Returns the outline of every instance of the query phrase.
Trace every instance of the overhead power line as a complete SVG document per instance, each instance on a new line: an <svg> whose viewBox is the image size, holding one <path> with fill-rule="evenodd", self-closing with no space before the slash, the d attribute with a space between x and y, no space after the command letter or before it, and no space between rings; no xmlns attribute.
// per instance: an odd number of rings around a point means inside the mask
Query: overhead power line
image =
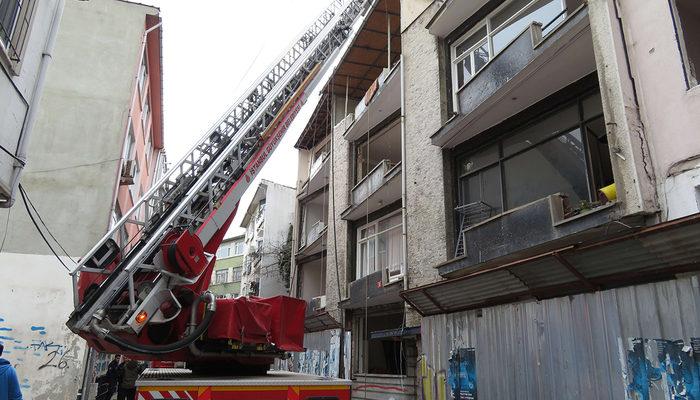
<svg viewBox="0 0 700 400"><path fill-rule="evenodd" d="M56 258L67 271L70 272L70 268L66 265L57 253L49 242L41 229L35 219L31 211L28 200L27 201L27 196L21 184L20 183L19 188L20 194L24 204L26 210L32 222L40 235L49 248Z"/></svg>

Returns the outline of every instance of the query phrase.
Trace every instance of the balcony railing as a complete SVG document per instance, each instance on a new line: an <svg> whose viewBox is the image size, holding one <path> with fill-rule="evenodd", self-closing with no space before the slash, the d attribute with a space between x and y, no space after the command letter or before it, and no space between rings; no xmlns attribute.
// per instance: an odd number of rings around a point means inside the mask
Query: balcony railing
<svg viewBox="0 0 700 400"><path fill-rule="evenodd" d="M313 163L310 168L309 176L309 180L313 179L315 176L321 169L328 156L328 153L324 152L323 151L322 155L317 158Z"/></svg>
<svg viewBox="0 0 700 400"><path fill-rule="evenodd" d="M352 202L355 206L360 204L385 183L385 176L398 164L390 160L387 159L383 160L366 176L352 189Z"/></svg>
<svg viewBox="0 0 700 400"><path fill-rule="evenodd" d="M322 234L325 229L326 229L326 225L324 221L318 221L312 225L308 232L306 236L306 243L311 244L315 242Z"/></svg>

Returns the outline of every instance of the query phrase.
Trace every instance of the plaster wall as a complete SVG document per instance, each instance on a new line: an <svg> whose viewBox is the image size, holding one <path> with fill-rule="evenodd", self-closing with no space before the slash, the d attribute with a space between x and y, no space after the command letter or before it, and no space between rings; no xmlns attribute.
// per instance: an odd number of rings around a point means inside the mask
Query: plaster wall
<svg viewBox="0 0 700 400"><path fill-rule="evenodd" d="M74 400L82 380L82 367L86 348L85 341L68 330L65 324L70 313L73 309L71 280L59 262L53 256L10 253L0 253L0 282L5 283L0 304L0 342L6 347L3 356L13 364L17 371L24 400ZM69 258L63 257L64 263L71 265Z"/></svg>
<svg viewBox="0 0 700 400"><path fill-rule="evenodd" d="M263 256L261 261L260 286L260 297L267 297L288 293L286 286L279 271L276 254L272 254L286 242L289 229L292 225L294 214L294 207L296 200L296 189L265 180L266 190L266 204L264 214Z"/></svg>
<svg viewBox="0 0 700 400"><path fill-rule="evenodd" d="M402 32L402 48L404 67L404 76L406 156L404 163L407 177L406 192L408 248L407 261L408 286L413 287L437 281L439 276L433 266L447 259L447 231L444 186L445 178L442 150L430 143L430 136L442 126L445 97L441 89L441 51L437 39L426 30L425 26L440 4L435 3ZM410 313L411 317L407 322L407 326L415 326L420 324L417 314Z"/></svg>
<svg viewBox="0 0 700 400"><path fill-rule="evenodd" d="M109 225L116 181L119 171L133 89L133 80L140 60L141 40L145 27L145 14L158 12L155 8L113 0L97 0L86 2L70 0L66 4L56 44L53 61L49 68L37 122L29 142L28 152L31 158L21 182L53 233L72 256L82 256L105 232ZM4 250L17 253L50 254L24 210L18 207L10 213ZM0 210L0 221L8 219L7 210Z"/></svg>
<svg viewBox="0 0 700 400"><path fill-rule="evenodd" d="M12 152L16 152L21 135L26 123L26 117L36 89L35 85L38 78L42 55L48 37L57 3L57 0L47 0L36 3L29 34L27 36L24 51L19 65L13 65L4 54L0 55L3 59L0 68L0 145ZM4 152L0 152L0 192L10 192L14 160ZM29 152L29 162L33 161Z"/></svg>
<svg viewBox="0 0 700 400"><path fill-rule="evenodd" d="M628 2L620 2L618 6L624 32L642 120L651 151L652 159L662 207L666 208L662 214L662 219L684 216L698 211L694 193L700 183L696 178L700 172L697 159L700 155L700 135L697 130L700 125L700 86L687 87L682 56L676 33L676 26L681 29L680 24L675 24L670 3L666 0L648 0L642 8ZM679 178L680 170L695 170Z"/></svg>

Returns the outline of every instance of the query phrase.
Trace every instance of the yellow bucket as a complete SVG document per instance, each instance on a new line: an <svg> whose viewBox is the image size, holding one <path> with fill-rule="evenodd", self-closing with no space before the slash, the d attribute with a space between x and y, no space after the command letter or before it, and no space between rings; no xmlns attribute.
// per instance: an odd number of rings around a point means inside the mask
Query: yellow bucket
<svg viewBox="0 0 700 400"><path fill-rule="evenodd" d="M612 184L599 189L599 193L600 201L604 203L606 202L615 201L617 197L616 188L616 187L615 183Z"/></svg>

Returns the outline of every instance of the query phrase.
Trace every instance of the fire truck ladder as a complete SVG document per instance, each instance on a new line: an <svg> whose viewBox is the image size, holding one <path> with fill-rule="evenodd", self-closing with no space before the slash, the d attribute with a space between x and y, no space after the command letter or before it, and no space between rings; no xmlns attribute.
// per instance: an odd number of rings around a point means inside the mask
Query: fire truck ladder
<svg viewBox="0 0 700 400"><path fill-rule="evenodd" d="M353 31L352 27L366 12L369 0L335 0L300 36L290 49L275 62L192 148L188 153L155 184L136 203L82 259L72 273L75 308L67 324L73 332L90 331L102 337L112 332L139 333L143 325L134 321L140 311L148 310L153 323L173 319L158 313L158 307L166 297L177 302L170 288L196 283L202 275L188 278L164 269L161 245L172 230L188 231L197 236L205 246L231 216L245 190L273 151L305 99L304 94L320 80L322 70L333 64L328 62ZM105 274L104 281L80 302L77 276L82 272ZM144 290L134 283L137 275L154 276L148 289ZM116 304L119 297L123 299L124 293L128 293L128 305ZM109 272L104 267L115 261L116 253L118 262ZM133 238L129 241L120 238L126 230Z"/></svg>

